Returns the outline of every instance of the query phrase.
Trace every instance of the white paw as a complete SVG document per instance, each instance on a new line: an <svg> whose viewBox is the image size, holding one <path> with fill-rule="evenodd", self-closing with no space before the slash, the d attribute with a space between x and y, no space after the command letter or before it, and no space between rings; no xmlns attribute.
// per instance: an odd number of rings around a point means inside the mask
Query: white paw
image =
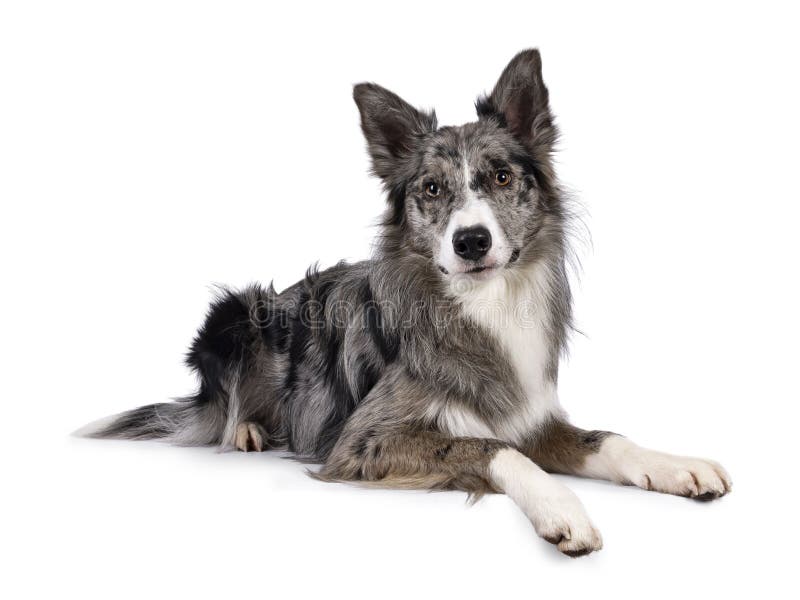
<svg viewBox="0 0 800 600"><path fill-rule="evenodd" d="M530 508L530 518L538 535L549 542L556 545L561 552L572 557L578 557L601 549L603 544L601 535L591 522L581 503L575 495L570 492L569 494L560 494L551 497L539 498Z"/></svg>
<svg viewBox="0 0 800 600"><path fill-rule="evenodd" d="M718 498L729 492L732 486L731 478L722 466L710 460L672 455L642 448L624 438L616 436L605 440L601 452L609 466L613 465L614 478L623 483L629 483L644 489L705 500Z"/></svg>
<svg viewBox="0 0 800 600"><path fill-rule="evenodd" d="M732 483L728 474L718 463L705 459L674 456L652 451L645 451L635 460L628 477L633 484L641 488L671 494L692 497L698 499L712 499L721 497L730 491Z"/></svg>
<svg viewBox="0 0 800 600"><path fill-rule="evenodd" d="M260 452L264 450L266 445L266 432L262 426L253 422L243 422L237 426L235 438L234 442L237 449L244 452L253 451Z"/></svg>
<svg viewBox="0 0 800 600"><path fill-rule="evenodd" d="M575 494L541 469L529 459L514 449L504 449L497 452L489 466L489 473L493 483L513 500L521 508L532 523L538 535L557 546L560 551L567 555L575 557L584 555L602 548L602 539L600 534L590 521L581 502Z"/></svg>

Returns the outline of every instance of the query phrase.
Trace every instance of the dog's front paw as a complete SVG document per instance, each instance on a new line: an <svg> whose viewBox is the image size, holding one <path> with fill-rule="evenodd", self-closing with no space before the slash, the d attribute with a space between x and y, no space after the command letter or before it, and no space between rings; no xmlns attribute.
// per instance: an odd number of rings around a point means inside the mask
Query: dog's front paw
<svg viewBox="0 0 800 600"><path fill-rule="evenodd" d="M677 456L639 448L628 453L628 463L623 472L627 480L640 488L703 500L711 500L725 495L731 490L732 484L731 478L722 466L712 460Z"/></svg>
<svg viewBox="0 0 800 600"><path fill-rule="evenodd" d="M539 536L556 545L562 553L575 557L585 555L602 548L602 538L589 519L581 502L575 494L515 449L507 448L498 451L489 466L489 475L493 484L508 495L525 513Z"/></svg>
<svg viewBox="0 0 800 600"><path fill-rule="evenodd" d="M582 556L601 549L603 545L601 535L591 522L577 497L571 498L564 496L540 499L535 507L532 507L530 518L538 535L547 541L557 546L558 550L569 556L574 557Z"/></svg>

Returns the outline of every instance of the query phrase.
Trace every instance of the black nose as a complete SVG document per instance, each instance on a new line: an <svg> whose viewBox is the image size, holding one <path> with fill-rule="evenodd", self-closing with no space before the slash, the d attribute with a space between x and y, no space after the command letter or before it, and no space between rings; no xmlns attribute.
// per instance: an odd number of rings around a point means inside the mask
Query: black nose
<svg viewBox="0 0 800 600"><path fill-rule="evenodd" d="M459 230L454 233L452 242L455 253L460 257L466 260L478 260L487 254L492 245L492 240L490 232L484 226L475 226L468 228Z"/></svg>

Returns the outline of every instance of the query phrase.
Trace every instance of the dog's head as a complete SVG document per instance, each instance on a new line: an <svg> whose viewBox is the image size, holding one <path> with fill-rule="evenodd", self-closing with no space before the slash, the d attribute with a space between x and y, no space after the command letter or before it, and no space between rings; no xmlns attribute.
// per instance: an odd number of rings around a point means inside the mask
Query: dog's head
<svg viewBox="0 0 800 600"><path fill-rule="evenodd" d="M557 135L548 103L548 92L542 80L540 52L529 49L518 54L506 67L491 94L476 101L478 121L455 127L437 127L435 113L418 110L393 93L373 83L357 84L354 93L375 174L384 181L390 200L386 221L386 236L394 251L409 251L430 258L445 278L490 279L502 271L531 261L558 237L561 209L552 168L551 154Z"/></svg>

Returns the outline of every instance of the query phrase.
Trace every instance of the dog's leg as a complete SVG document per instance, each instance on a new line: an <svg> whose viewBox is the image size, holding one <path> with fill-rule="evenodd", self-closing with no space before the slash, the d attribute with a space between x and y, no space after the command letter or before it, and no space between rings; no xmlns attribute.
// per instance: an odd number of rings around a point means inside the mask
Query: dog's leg
<svg viewBox="0 0 800 600"><path fill-rule="evenodd" d="M718 463L705 459L677 456L642 448L624 437L609 432L581 430L563 421L555 420L546 425L525 448L525 453L545 469L552 472L572 474L608 480L649 490L706 500L721 497L731 490L731 478Z"/></svg>
<svg viewBox="0 0 800 600"><path fill-rule="evenodd" d="M575 494L514 448L498 440L474 438L454 438L435 432L417 432L382 434L373 429L361 433L355 432L340 439L331 456L319 475L322 479L361 481L384 487L443 489L460 489L479 495L485 492L504 492L525 512L539 536L558 546L559 551L571 556L587 554L602 547L601 536L589 519L582 504Z"/></svg>

